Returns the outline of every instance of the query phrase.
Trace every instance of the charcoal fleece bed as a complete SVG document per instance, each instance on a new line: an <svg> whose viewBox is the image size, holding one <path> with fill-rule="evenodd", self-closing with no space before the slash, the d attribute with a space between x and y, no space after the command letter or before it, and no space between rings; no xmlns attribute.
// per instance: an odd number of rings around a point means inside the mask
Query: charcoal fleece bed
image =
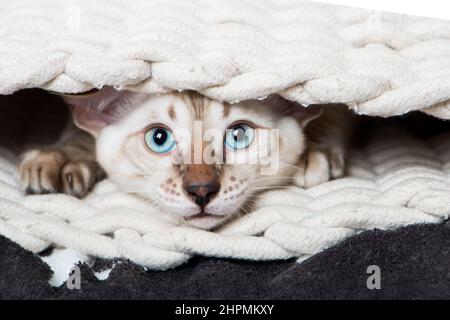
<svg viewBox="0 0 450 320"><path fill-rule="evenodd" d="M65 284L57 289L47 284L52 272L39 258L4 237L0 237L0 298L5 299L450 299L450 224L409 226L391 232L376 230L364 232L318 254L301 264L291 260L280 262L251 262L239 260L227 260L199 257L176 269L164 272L156 271L144 271L141 267L126 260L114 267L107 280L100 281L93 275L93 271L106 268L114 262L104 260L97 262L92 269L85 265L81 265L81 289L69 290ZM381 290L369 290L366 285L367 277L366 270L369 265L378 265L381 270Z"/></svg>

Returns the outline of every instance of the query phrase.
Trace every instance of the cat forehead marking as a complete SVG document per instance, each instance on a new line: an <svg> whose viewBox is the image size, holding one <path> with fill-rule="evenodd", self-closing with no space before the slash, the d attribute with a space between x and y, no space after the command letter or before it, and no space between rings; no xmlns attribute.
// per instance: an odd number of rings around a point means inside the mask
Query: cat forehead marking
<svg viewBox="0 0 450 320"><path fill-rule="evenodd" d="M181 97L182 101L189 107L190 107L196 120L201 120L205 119L207 112L208 107L211 103L211 100L204 96L196 92L192 91L182 92Z"/></svg>
<svg viewBox="0 0 450 320"><path fill-rule="evenodd" d="M169 116L172 120L176 120L177 119L176 114L175 108L174 105L171 105L168 110L168 114Z"/></svg>
<svg viewBox="0 0 450 320"><path fill-rule="evenodd" d="M230 115L231 107L232 106L228 103L223 103L223 117L226 118Z"/></svg>

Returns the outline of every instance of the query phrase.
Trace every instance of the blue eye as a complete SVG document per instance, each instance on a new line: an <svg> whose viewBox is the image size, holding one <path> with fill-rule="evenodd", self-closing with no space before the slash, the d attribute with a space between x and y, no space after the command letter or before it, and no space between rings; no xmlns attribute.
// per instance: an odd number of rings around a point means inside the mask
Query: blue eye
<svg viewBox="0 0 450 320"><path fill-rule="evenodd" d="M253 142L254 138L254 130L251 126L242 123L234 125L226 130L225 143L227 147L233 150L245 149Z"/></svg>
<svg viewBox="0 0 450 320"><path fill-rule="evenodd" d="M153 151L157 153L166 153L171 151L175 147L175 143L172 132L168 129L163 127L157 126L159 127L154 127L149 130L145 133L145 137L144 137L146 145Z"/></svg>

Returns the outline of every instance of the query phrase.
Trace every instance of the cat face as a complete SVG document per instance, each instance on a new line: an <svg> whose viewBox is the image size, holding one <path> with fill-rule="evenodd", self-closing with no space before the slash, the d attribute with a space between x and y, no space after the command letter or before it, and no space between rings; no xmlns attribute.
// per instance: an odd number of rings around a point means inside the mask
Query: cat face
<svg viewBox="0 0 450 320"><path fill-rule="evenodd" d="M78 125L94 134L97 139L97 159L109 176L122 190L149 201L161 208L161 212L170 214L185 223L198 228L212 229L248 210L261 191L286 184L296 170L295 166L304 150L303 128L306 122L314 117L310 110L310 114L277 99L268 99L264 101L247 101L231 105L212 100L193 92L150 96L132 93L105 92L98 96L84 101L68 101L73 105L74 117Z"/></svg>

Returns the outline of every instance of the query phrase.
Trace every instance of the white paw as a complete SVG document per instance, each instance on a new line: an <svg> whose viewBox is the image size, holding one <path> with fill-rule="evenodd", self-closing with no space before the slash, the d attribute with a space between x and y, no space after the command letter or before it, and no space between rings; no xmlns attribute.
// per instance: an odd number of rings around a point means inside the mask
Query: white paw
<svg viewBox="0 0 450 320"><path fill-rule="evenodd" d="M299 169L294 177L294 182L298 187L309 188L320 184L329 181L330 179L342 177L344 173L344 159L342 150L339 148L334 149L330 148L331 149L326 151L320 150L313 150L307 151L299 166Z"/></svg>

